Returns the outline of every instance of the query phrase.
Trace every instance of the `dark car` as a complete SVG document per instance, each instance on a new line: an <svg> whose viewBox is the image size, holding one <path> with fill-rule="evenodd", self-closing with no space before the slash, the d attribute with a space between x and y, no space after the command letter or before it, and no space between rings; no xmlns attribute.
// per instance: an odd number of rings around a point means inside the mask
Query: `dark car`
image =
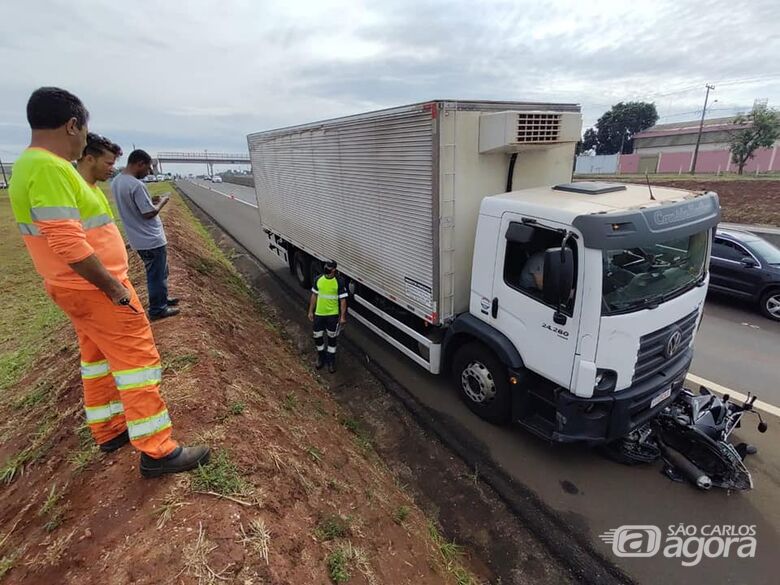
<svg viewBox="0 0 780 585"><path fill-rule="evenodd" d="M750 301L756 304L763 315L771 319L780 321L780 250L769 242L751 233L733 229L718 229L714 238L710 268L710 288L715 291L724 293Z"/></svg>

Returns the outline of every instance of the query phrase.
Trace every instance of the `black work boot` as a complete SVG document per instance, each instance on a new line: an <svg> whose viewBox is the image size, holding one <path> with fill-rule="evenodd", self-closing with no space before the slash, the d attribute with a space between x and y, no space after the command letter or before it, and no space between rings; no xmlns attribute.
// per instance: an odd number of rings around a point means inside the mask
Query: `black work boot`
<svg viewBox="0 0 780 585"><path fill-rule="evenodd" d="M335 359L332 359L328 364L328 371L332 374L336 372L336 364Z"/></svg>
<svg viewBox="0 0 780 585"><path fill-rule="evenodd" d="M206 446L185 447L179 446L169 455L160 459L155 459L143 453L141 454L140 465L140 471L142 476L146 478L158 477L164 474L177 473L194 469L202 465L206 465L209 460L210 449Z"/></svg>
<svg viewBox="0 0 780 585"><path fill-rule="evenodd" d="M315 363L315 367L318 371L319 370L323 367L324 363L321 355L319 354L318 353Z"/></svg>
<svg viewBox="0 0 780 585"><path fill-rule="evenodd" d="M120 448L126 444L130 442L128 431L126 430L120 434L113 438L105 442L99 444L100 450L105 453L109 453L115 451Z"/></svg>
<svg viewBox="0 0 780 585"><path fill-rule="evenodd" d="M176 316L180 313L180 309L173 307L166 307L163 312L153 315L149 315L149 321L155 321L170 317Z"/></svg>

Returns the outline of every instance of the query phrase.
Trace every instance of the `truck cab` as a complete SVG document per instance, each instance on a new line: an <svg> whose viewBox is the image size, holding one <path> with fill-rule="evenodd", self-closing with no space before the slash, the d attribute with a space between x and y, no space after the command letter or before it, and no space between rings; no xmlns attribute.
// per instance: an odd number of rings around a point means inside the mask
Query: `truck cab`
<svg viewBox="0 0 780 585"><path fill-rule="evenodd" d="M512 418L543 437L556 441L606 442L623 436L655 415L679 393L692 358L692 345L702 313L709 278L707 270L713 231L719 219L718 195L636 185L582 182L516 191L485 198L481 204L475 243L469 311L456 317L445 336L443 354L449 356L454 378L470 408L482 417L499 423Z"/></svg>

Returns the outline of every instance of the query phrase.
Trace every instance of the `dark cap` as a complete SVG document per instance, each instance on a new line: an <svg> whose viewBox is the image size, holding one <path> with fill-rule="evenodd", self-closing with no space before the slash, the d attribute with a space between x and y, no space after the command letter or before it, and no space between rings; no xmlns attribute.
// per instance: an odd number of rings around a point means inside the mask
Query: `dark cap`
<svg viewBox="0 0 780 585"><path fill-rule="evenodd" d="M332 260L326 260L324 264L324 269L329 272L334 270L337 269L337 265L336 261Z"/></svg>

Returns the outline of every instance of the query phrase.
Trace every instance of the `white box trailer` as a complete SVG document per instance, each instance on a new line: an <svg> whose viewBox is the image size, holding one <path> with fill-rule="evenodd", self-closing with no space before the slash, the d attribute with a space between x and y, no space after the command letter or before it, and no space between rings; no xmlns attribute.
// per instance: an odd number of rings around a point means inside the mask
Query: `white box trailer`
<svg viewBox="0 0 780 585"><path fill-rule="evenodd" d="M575 142L579 139L581 124L579 105L520 102L434 101L251 134L248 141L262 226L317 259L335 258L342 272L435 326L468 309L474 239L480 203L486 195L507 190L507 152L524 152L514 166L510 187L515 189L569 181L572 172Z"/></svg>

